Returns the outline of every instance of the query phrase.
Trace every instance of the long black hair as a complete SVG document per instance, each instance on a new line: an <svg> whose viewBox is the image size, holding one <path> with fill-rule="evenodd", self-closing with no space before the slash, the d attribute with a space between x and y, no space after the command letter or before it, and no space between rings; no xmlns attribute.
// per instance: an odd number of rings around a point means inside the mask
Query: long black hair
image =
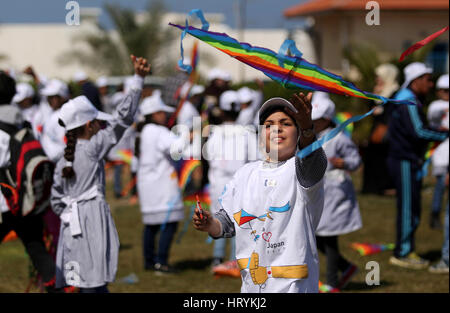
<svg viewBox="0 0 450 313"><path fill-rule="evenodd" d="M78 136L84 132L85 125L84 125L77 128L70 130L66 132L66 138L67 140L66 147L64 150L64 157L69 164L63 167L62 172L62 177L68 179L75 177L75 172L72 165L69 165L74 162L76 145ZM62 127L66 127L65 126L64 122L59 118L58 122Z"/></svg>

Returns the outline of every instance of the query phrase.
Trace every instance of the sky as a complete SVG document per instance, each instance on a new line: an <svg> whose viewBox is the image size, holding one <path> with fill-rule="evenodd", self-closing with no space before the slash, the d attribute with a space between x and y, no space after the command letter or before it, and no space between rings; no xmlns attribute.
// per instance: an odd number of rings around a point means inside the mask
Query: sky
<svg viewBox="0 0 450 313"><path fill-rule="evenodd" d="M163 0L164 5L168 11L184 13L188 13L191 9L200 8L205 12L216 13L223 13L225 16L225 23L234 28L236 27L237 23L234 9L237 2L241 1L245 3L246 11L245 26L249 28L288 28L301 23L297 20L286 20L282 15L283 10L292 6L307 1L305 0ZM65 17L68 11L64 7L69 0L2 0L0 6L0 23L65 23ZM106 3L116 3L137 10L144 10L150 0L77 0L81 8L86 7L102 7ZM100 23L106 27L110 27L111 23L104 12L100 17Z"/></svg>

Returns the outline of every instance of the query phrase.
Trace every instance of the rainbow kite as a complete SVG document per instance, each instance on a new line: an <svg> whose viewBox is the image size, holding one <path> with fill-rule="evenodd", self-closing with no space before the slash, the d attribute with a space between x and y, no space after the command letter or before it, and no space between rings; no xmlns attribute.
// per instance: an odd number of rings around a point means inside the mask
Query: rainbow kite
<svg viewBox="0 0 450 313"><path fill-rule="evenodd" d="M262 72L267 76L287 88L295 89L299 88L314 91L320 91L370 100L393 103L415 105L412 101L390 99L358 89L353 83L346 81L341 77L325 70L317 65L308 62L302 58L302 54L295 46L295 42L291 40L285 40L278 53L266 48L254 47L247 43L240 42L224 33L208 32L209 24L204 17L203 12L197 8L188 13L188 18L194 14L202 21L202 29L189 26L187 18L184 26L171 23L168 24L182 30L180 47L181 57L178 63L180 67L189 72L193 71L192 66L182 64L184 59L183 39L188 33L193 36L236 59ZM352 117L315 142L300 151L296 156L303 158L319 148L327 141L333 138L350 124L358 121L372 114L373 109L365 114ZM293 55L289 56L288 51Z"/></svg>
<svg viewBox="0 0 450 313"><path fill-rule="evenodd" d="M315 91L321 91L371 100L378 100L384 102L391 101L399 103L412 103L408 101L401 101L390 99L377 95L359 90L354 84L346 81L341 77L325 70L318 66L310 63L301 57L301 53L295 46L295 42L291 40L286 40L281 47L278 53L268 49L260 47L254 47L247 43L240 42L224 33L219 33L208 31L209 24L205 19L201 10L195 9L190 12L188 17L195 14L200 18L203 24L201 29L196 28L188 25L187 18L185 26L169 23L169 25L176 27L182 30L181 41L182 41L187 33L240 61L256 69L261 71L270 78L278 82L287 88L300 88ZM182 64L184 57L184 51L181 43L181 59L178 64ZM294 56L286 55L289 50ZM186 70L191 70L190 66L186 66Z"/></svg>
<svg viewBox="0 0 450 313"><path fill-rule="evenodd" d="M133 152L130 150L126 149L122 149L117 151L117 155L119 156L120 160L128 164L129 165L131 165L133 156Z"/></svg>
<svg viewBox="0 0 450 313"><path fill-rule="evenodd" d="M211 204L209 193L206 187L201 192L197 194L199 197L200 203L203 209L204 208L209 208ZM183 198L183 202L185 206L190 206L195 205L197 204L196 195L194 194L190 194L192 195L188 195Z"/></svg>
<svg viewBox="0 0 450 313"><path fill-rule="evenodd" d="M441 143L442 142L431 142L428 144L428 148L426 153L425 154L424 163L420 171L417 172L417 180L419 180L426 176L428 172L428 168L431 162L432 158L433 155L436 149Z"/></svg>
<svg viewBox="0 0 450 313"><path fill-rule="evenodd" d="M361 256L364 256L376 254L383 251L392 250L395 248L395 244L391 243L387 244L379 244L359 243L352 243L351 246L353 249L359 252Z"/></svg>
<svg viewBox="0 0 450 313"><path fill-rule="evenodd" d="M181 190L184 191L188 183L190 182L193 171L200 166L201 166L201 162L198 160L189 159L191 160L180 160L176 167L178 174L178 184Z"/></svg>
<svg viewBox="0 0 450 313"><path fill-rule="evenodd" d="M340 112L336 114L333 120L334 121L336 125L340 125L344 123L344 122L348 120L352 117L351 113L347 112ZM347 136L351 138L353 133L354 125L353 123L349 123L344 129L344 132Z"/></svg>

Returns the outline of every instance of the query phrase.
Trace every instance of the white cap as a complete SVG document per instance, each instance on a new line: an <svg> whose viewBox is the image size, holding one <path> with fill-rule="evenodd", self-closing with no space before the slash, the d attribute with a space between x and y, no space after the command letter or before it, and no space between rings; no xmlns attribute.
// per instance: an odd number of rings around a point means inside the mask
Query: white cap
<svg viewBox="0 0 450 313"><path fill-rule="evenodd" d="M144 99L140 106L140 110L141 114L145 116L146 115L152 114L156 112L160 112L161 111L170 113L175 111L174 107L167 106L163 101L160 95L156 94L151 96Z"/></svg>
<svg viewBox="0 0 450 313"><path fill-rule="evenodd" d="M69 90L67 84L57 79L52 79L45 87L42 91L42 95L47 96L54 96L58 95L62 97L67 99L69 96Z"/></svg>
<svg viewBox="0 0 450 313"><path fill-rule="evenodd" d="M323 92L314 92L313 96L311 101L312 107L311 117L313 121L322 118L330 120L334 119L335 113L335 106L334 102L330 99L328 94Z"/></svg>
<svg viewBox="0 0 450 313"><path fill-rule="evenodd" d="M264 116L264 113L273 107L279 107L279 106L287 108L293 112L298 113L297 109L287 100L283 98L277 97L268 100L262 105L258 112L258 116L259 122L261 125L264 121L260 118Z"/></svg>
<svg viewBox="0 0 450 313"><path fill-rule="evenodd" d="M87 80L88 78L87 74L83 71L77 71L73 76L73 80L76 82L81 82L79 81Z"/></svg>
<svg viewBox="0 0 450 313"><path fill-rule="evenodd" d="M153 90L153 91L151 95L152 96L162 97L162 93L160 89L157 89Z"/></svg>
<svg viewBox="0 0 450 313"><path fill-rule="evenodd" d="M440 76L438 80L437 79L436 88L439 89L449 89L449 74L445 74L441 76Z"/></svg>
<svg viewBox="0 0 450 313"><path fill-rule="evenodd" d="M113 116L97 110L94 106L88 99L86 96L80 96L68 101L62 106L59 112L59 118L64 122L66 131L68 131L82 126L88 122L95 119L107 121L113 119Z"/></svg>
<svg viewBox="0 0 450 313"><path fill-rule="evenodd" d="M228 111L235 111L235 112L239 111L240 107L240 103L237 91L229 90L222 93L219 100L219 106L221 110ZM233 108L232 103L236 104Z"/></svg>
<svg viewBox="0 0 450 313"><path fill-rule="evenodd" d="M96 86L99 88L106 87L108 85L108 81L107 77L103 76L99 77L96 81Z"/></svg>
<svg viewBox="0 0 450 313"><path fill-rule="evenodd" d="M20 103L22 101L27 98L31 98L33 97L35 93L33 88L30 84L26 83L20 83L16 85L16 93L13 98L12 101L12 102L16 103Z"/></svg>
<svg viewBox="0 0 450 313"><path fill-rule="evenodd" d="M424 63L418 62L413 62L405 67L404 70L404 74L405 80L401 88L407 88L411 82L417 78L425 74L431 74L433 70L425 65Z"/></svg>
<svg viewBox="0 0 450 313"><path fill-rule="evenodd" d="M231 81L231 75L227 72L218 68L214 68L209 72L207 77L208 81L212 81L216 79L220 79L226 81Z"/></svg>
<svg viewBox="0 0 450 313"><path fill-rule="evenodd" d="M241 103L247 103L253 101L255 97L254 96L254 91L251 89L247 87L243 87L239 89L238 92L239 99Z"/></svg>
<svg viewBox="0 0 450 313"><path fill-rule="evenodd" d="M192 97L196 95L202 94L205 90L205 87L201 85L195 85L191 88L189 96Z"/></svg>

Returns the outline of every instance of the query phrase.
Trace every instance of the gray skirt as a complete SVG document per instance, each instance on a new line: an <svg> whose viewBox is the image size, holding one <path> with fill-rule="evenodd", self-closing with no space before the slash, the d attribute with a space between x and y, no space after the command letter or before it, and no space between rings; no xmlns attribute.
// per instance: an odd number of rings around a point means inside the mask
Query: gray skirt
<svg viewBox="0 0 450 313"><path fill-rule="evenodd" d="M97 197L96 199L78 202L78 208L80 224L82 233L72 237L69 224L61 223L60 234L57 251L56 262L56 287L59 288L68 285L83 288L89 288L98 287L114 281L117 270L119 246L119 240L117 231L108 205L102 197Z"/></svg>

